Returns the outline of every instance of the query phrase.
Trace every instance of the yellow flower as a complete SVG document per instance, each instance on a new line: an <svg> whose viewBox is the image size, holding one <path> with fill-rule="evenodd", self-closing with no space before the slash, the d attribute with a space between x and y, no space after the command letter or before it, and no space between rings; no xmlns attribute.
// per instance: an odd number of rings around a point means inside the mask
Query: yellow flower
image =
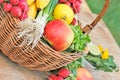
<svg viewBox="0 0 120 80"><path fill-rule="evenodd" d="M107 48L103 51L102 55L102 59L108 59L109 57L108 49Z"/></svg>
<svg viewBox="0 0 120 80"><path fill-rule="evenodd" d="M98 45L98 47L101 53L103 52L103 48L102 45Z"/></svg>

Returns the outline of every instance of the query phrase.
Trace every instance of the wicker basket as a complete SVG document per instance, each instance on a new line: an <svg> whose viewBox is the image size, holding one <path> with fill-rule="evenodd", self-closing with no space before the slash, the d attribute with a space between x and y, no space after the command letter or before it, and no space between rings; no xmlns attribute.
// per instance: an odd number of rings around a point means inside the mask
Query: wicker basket
<svg viewBox="0 0 120 80"><path fill-rule="evenodd" d="M22 39L18 40L16 37L17 31L18 28L16 26L19 21L19 19L15 18L8 13L5 13L3 10L2 5L0 5L0 50L13 61L16 62L21 65L30 69L43 71L47 71L56 69L64 66L81 57L81 53L72 53L64 54L63 52L59 52L54 50L50 47L41 41L38 42L34 49L29 48L25 46L20 47L16 47L16 45L21 44L19 43L23 40ZM98 16L91 24L86 26L82 29L84 33L89 33L94 27L97 23L102 17L106 11L108 7L109 3L109 0L106 0L105 4L101 12Z"/></svg>

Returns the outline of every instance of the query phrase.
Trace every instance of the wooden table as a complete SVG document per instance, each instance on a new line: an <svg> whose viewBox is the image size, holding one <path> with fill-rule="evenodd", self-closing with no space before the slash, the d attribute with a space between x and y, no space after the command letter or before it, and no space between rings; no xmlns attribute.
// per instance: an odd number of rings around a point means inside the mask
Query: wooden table
<svg viewBox="0 0 120 80"><path fill-rule="evenodd" d="M5 56L0 52L0 80L45 80L44 76L45 77L47 77L42 74L45 72L35 71L29 70L19 65L18 64L11 61ZM90 34L92 41L96 44L102 44L104 48L108 48L111 55L112 54L115 58L115 60L119 67L120 65L120 57L119 59L120 55L120 49L116 43L114 39L109 31L103 21L100 21L95 28ZM83 26L92 22L95 17L95 16L97 16L92 13L91 12L88 7L86 3L87 2L83 2L82 7L81 14L80 12L79 18L82 24L82 26ZM120 76L120 72L115 73L117 72L109 73L99 71L91 70L90 70L93 75L95 79L96 80L120 80L119 74Z"/></svg>
<svg viewBox="0 0 120 80"><path fill-rule="evenodd" d="M118 65L120 68L120 57L119 59L120 55L120 49L116 43L116 42L112 35L108 29L103 21L101 20L96 26L92 32L91 31L90 36L92 40L92 42L94 42L96 44L100 44L104 47L102 48L108 48L109 50L110 55L113 55L115 59L115 61ZM95 14L91 13L91 12L86 3L85 1L82 5L82 10L79 16L80 18L80 20L82 24L82 26L85 26L86 24L90 24L94 19L96 16ZM91 70L92 73L95 79L96 80L120 80L120 72L116 72L108 73L100 71Z"/></svg>

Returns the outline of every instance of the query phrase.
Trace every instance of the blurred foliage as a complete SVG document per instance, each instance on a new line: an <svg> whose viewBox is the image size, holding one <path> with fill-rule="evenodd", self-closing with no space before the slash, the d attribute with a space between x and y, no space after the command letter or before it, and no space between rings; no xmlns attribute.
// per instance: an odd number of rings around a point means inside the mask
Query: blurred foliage
<svg viewBox="0 0 120 80"><path fill-rule="evenodd" d="M120 47L120 0L110 0L110 4L109 8L107 12L103 18L104 21L108 27L116 41L117 41L117 42ZM101 10L104 4L104 1L106 0L86 0L88 4L88 5L92 11L93 13L97 13L98 14Z"/></svg>

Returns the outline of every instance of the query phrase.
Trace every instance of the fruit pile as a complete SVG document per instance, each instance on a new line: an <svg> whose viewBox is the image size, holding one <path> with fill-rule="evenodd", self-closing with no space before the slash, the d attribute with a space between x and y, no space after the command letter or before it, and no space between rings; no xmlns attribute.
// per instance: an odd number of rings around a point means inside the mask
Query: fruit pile
<svg viewBox="0 0 120 80"><path fill-rule="evenodd" d="M4 0L6 1L2 0L0 2L1 3L3 3L3 7L5 12L9 12L10 13L15 17L17 17L21 20L23 20L27 18L29 16L27 15L28 9L28 5L26 1L27 0L6 0L8 1Z"/></svg>

